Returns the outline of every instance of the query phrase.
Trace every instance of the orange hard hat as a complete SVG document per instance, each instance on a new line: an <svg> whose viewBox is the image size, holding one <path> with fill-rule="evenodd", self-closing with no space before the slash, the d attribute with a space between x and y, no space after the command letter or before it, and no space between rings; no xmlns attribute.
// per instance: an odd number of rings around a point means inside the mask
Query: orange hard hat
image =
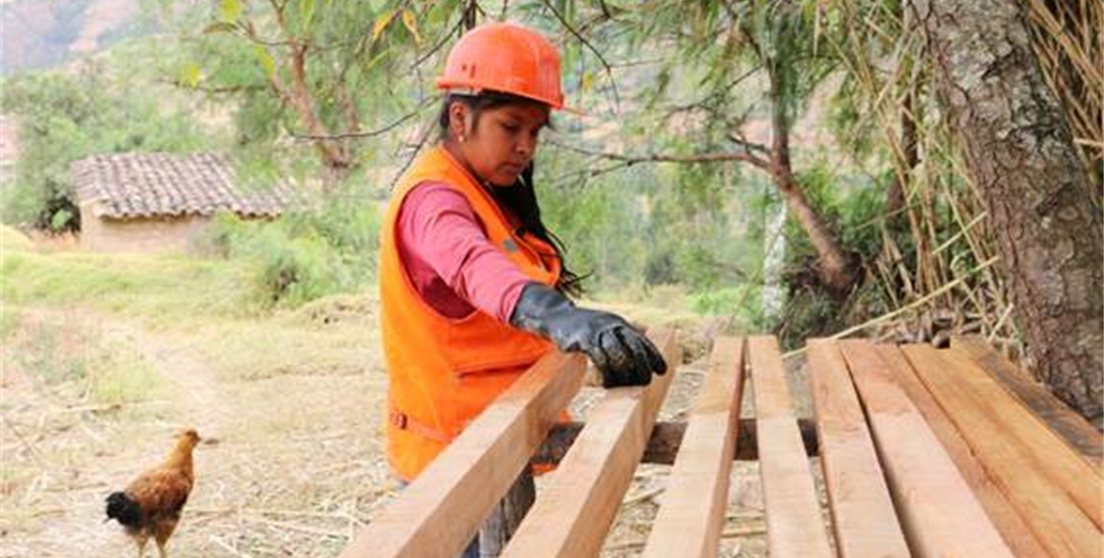
<svg viewBox="0 0 1104 558"><path fill-rule="evenodd" d="M563 109L563 95L560 82L560 55L547 39L535 31L514 23L491 23L474 28L463 36L450 51L443 74L435 81L439 89L478 92L488 90L520 96L546 104L556 109Z"/></svg>

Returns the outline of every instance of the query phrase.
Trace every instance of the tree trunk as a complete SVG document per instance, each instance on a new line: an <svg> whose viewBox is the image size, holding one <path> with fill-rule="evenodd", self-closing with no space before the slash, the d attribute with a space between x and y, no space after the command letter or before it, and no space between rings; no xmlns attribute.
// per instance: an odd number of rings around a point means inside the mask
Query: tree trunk
<svg viewBox="0 0 1104 558"><path fill-rule="evenodd" d="M1088 418L1098 418L1102 411L1101 397L1104 380L1104 295L1102 221L1088 197L1090 177L1078 158L1070 130L1062 118L1057 101L1045 83L1031 49L1025 16L1018 0L910 0L924 30L935 62L939 90L950 124L960 138L968 168L988 208L1001 260L1012 287L1012 298L1030 350L1037 363L1037 374L1056 394Z"/></svg>
<svg viewBox="0 0 1104 558"><path fill-rule="evenodd" d="M770 323L774 323L782 317L784 306L784 298L785 294L782 282L782 271L785 261L785 224L787 216L786 203L780 203L777 208L768 207L764 225L763 285L761 294L763 315L768 319Z"/></svg>
<svg viewBox="0 0 1104 558"><path fill-rule="evenodd" d="M319 138L332 135L315 110L315 103L313 95L308 84L306 65L307 46L293 43L289 47L293 53L291 64L291 78L287 94L290 101L309 133ZM327 171L323 183L325 191L330 192L333 188L347 177L352 167L352 160L348 149L339 140L325 139L317 139L315 144ZM359 124L355 120L352 124Z"/></svg>
<svg viewBox="0 0 1104 558"><path fill-rule="evenodd" d="M772 122L772 142L770 168L775 184L784 198L787 208L805 232L818 255L818 274L821 281L836 298L841 299L846 297L858 279L858 270L853 257L849 257L840 246L835 236L809 202L792 169L789 145L789 126L783 113L782 102L778 95L773 72L768 76L771 80Z"/></svg>
<svg viewBox="0 0 1104 558"><path fill-rule="evenodd" d="M820 216L808 201L801 187L789 169L784 169L774 174L775 183L785 200L788 211L793 215L807 235L818 255L818 276L826 288L838 299L843 299L849 294L857 279L857 272L853 258L847 256L839 246L835 237L827 227Z"/></svg>

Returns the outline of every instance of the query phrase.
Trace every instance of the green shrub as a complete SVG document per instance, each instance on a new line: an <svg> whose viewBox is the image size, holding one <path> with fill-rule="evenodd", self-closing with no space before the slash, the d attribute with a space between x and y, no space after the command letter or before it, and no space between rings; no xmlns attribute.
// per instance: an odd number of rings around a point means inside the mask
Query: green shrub
<svg viewBox="0 0 1104 558"><path fill-rule="evenodd" d="M213 228L214 241L231 258L248 261L253 267L253 290L255 300L265 307L283 306L295 307L328 295L361 291L373 281L378 248L379 220L375 202L369 199L353 203L337 198L317 210L290 213L277 220L269 222L243 222L229 215L219 215Z"/></svg>
<svg viewBox="0 0 1104 558"><path fill-rule="evenodd" d="M736 315L742 313L749 301L748 287L727 287L720 289L695 293L690 296L691 306L694 311L700 314L713 315Z"/></svg>

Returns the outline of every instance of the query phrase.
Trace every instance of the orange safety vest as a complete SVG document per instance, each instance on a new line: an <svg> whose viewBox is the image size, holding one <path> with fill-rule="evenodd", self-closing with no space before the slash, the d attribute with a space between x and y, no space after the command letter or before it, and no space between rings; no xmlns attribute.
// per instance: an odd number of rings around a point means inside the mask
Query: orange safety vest
<svg viewBox="0 0 1104 558"><path fill-rule="evenodd" d="M406 195L419 184L429 181L444 183L466 197L491 243L498 247L532 279L553 286L560 277L561 265L553 247L529 234L516 236L506 216L480 184L444 148L435 147L421 156L399 181L381 229L380 286L383 345L389 373L388 418L386 422L387 454L392 469L407 482L413 479L481 412L554 345L539 336L512 327L477 309L460 320L442 316L419 297L407 273L396 245L396 230L399 212Z"/></svg>

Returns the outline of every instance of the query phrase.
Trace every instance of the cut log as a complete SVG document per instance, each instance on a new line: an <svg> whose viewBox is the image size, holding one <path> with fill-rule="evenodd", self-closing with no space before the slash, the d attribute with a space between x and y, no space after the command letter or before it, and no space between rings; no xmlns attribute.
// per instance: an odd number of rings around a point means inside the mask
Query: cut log
<svg viewBox="0 0 1104 558"><path fill-rule="evenodd" d="M675 462L686 428L686 422L656 422L647 446L641 460L642 463L671 465ZM561 462L585 424L581 422L569 422L556 425L533 458L533 463L539 465L555 465ZM739 461L758 461L758 455L756 427L758 422L753 418L742 418L738 424L738 430L734 437L739 440L733 458ZM811 419L799 418L798 424L806 454L811 457L819 456L819 449L815 424Z"/></svg>

